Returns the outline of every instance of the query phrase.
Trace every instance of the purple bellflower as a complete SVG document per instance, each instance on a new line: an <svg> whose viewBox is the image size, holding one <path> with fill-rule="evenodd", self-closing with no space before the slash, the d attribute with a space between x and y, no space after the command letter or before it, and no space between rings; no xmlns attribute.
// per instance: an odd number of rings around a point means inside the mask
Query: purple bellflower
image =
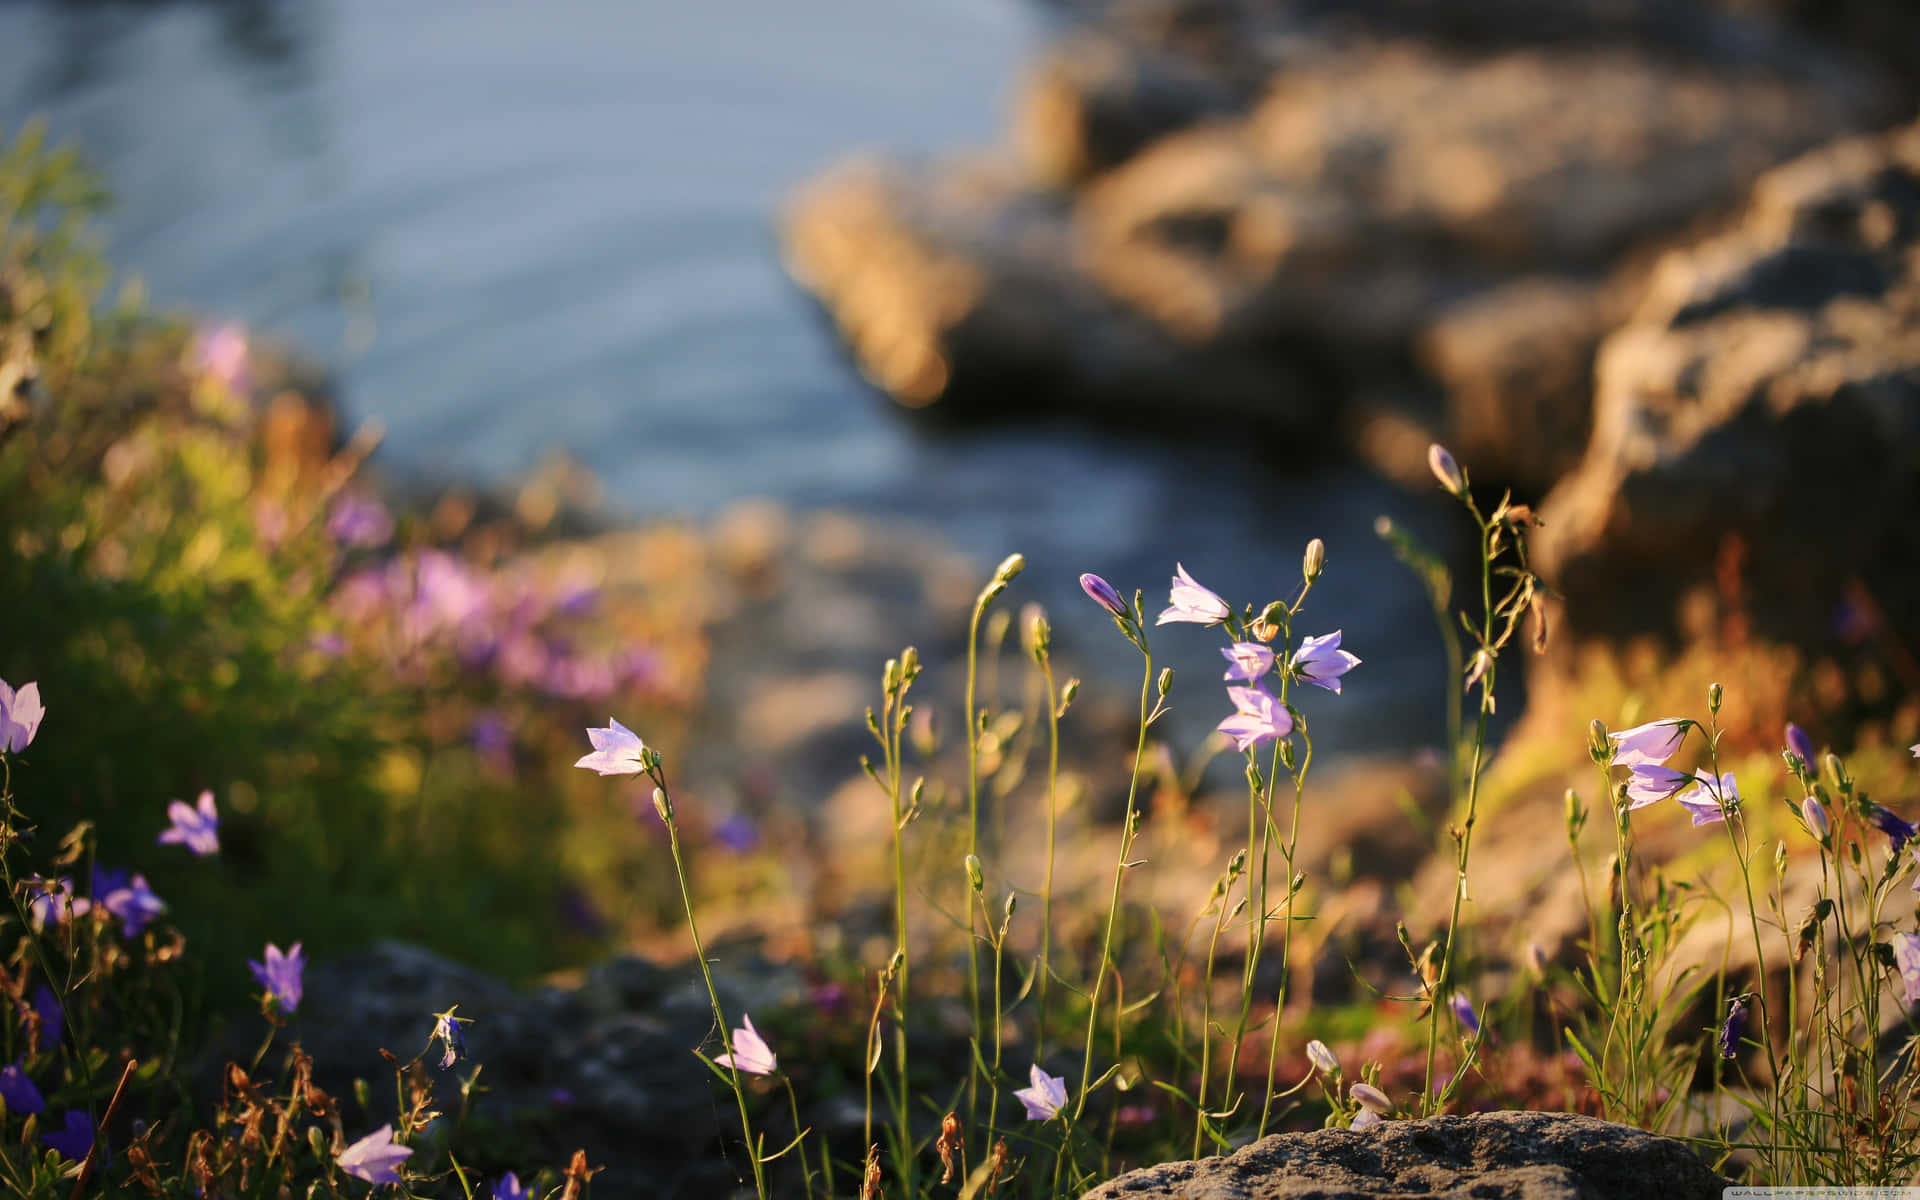
<svg viewBox="0 0 1920 1200"><path fill-rule="evenodd" d="M1627 783L1628 811L1635 810L1668 798L1697 783L1693 775L1654 763L1640 763L1632 767Z"/></svg>
<svg viewBox="0 0 1920 1200"><path fill-rule="evenodd" d="M1327 1075L1338 1076L1341 1071L1338 1059L1324 1042L1315 1039L1308 1042L1306 1049L1307 1057L1315 1069Z"/></svg>
<svg viewBox="0 0 1920 1200"><path fill-rule="evenodd" d="M284 954L276 945L269 943L266 948L264 964L250 959L249 966L254 976L271 1000L285 1013L297 1012L303 993L303 974L305 962L301 943L295 942Z"/></svg>
<svg viewBox="0 0 1920 1200"><path fill-rule="evenodd" d="M1876 804L1868 819L1890 839L1892 853L1898 854L1905 844L1920 831L1920 827L1907 822L1883 806Z"/></svg>
<svg viewBox="0 0 1920 1200"><path fill-rule="evenodd" d="M513 1172L508 1172L495 1182L490 1191L490 1200L527 1200L532 1195Z"/></svg>
<svg viewBox="0 0 1920 1200"><path fill-rule="evenodd" d="M1223 623L1231 614L1230 606L1220 596L1196 582L1180 564L1176 564L1176 576L1171 580L1170 605L1158 617L1156 623L1161 625L1178 622L1212 625Z"/></svg>
<svg viewBox="0 0 1920 1200"><path fill-rule="evenodd" d="M1920 934L1908 933L1895 933L1892 938L1896 965L1901 977L1906 1001L1911 1004L1920 1001Z"/></svg>
<svg viewBox="0 0 1920 1200"><path fill-rule="evenodd" d="M1013 1094L1023 1104L1028 1120L1048 1121L1057 1116L1067 1103L1065 1078L1048 1075L1037 1063L1030 1068L1030 1087L1016 1090Z"/></svg>
<svg viewBox="0 0 1920 1200"><path fill-rule="evenodd" d="M1435 477L1447 491L1457 496L1461 495L1465 489L1465 478L1453 455L1438 443L1431 443L1428 452L1428 464Z"/></svg>
<svg viewBox="0 0 1920 1200"><path fill-rule="evenodd" d="M1826 809L1815 796L1809 794L1802 799L1801 814L1809 830L1819 842L1824 843L1828 841L1831 835L1831 823Z"/></svg>
<svg viewBox="0 0 1920 1200"><path fill-rule="evenodd" d="M610 716L610 726L603 728L588 728L587 733L594 751L576 760L575 767L594 770L603 776L644 773L643 759L645 747L639 736Z"/></svg>
<svg viewBox="0 0 1920 1200"><path fill-rule="evenodd" d="M1293 729L1292 718L1286 707L1264 690L1257 687L1230 687L1226 690L1238 710L1216 727L1234 740L1237 749L1243 752L1262 742L1287 737Z"/></svg>
<svg viewBox="0 0 1920 1200"><path fill-rule="evenodd" d="M1221 651L1230 665L1224 676L1225 680L1252 683L1259 680L1271 670L1275 657L1270 647L1258 642L1236 642Z"/></svg>
<svg viewBox="0 0 1920 1200"><path fill-rule="evenodd" d="M1294 674L1303 681L1340 694L1341 690L1340 677L1362 662L1359 657L1341 648L1342 631L1337 630L1330 634L1317 637L1306 637L1292 657L1291 668Z"/></svg>
<svg viewBox="0 0 1920 1200"><path fill-rule="evenodd" d="M1731 1002L1727 1018L1719 1035L1719 1051L1722 1059L1731 1060L1737 1056L1739 1046L1747 1025L1749 1012L1744 995L1734 998Z"/></svg>
<svg viewBox="0 0 1920 1200"><path fill-rule="evenodd" d="M1084 592L1092 599L1122 621L1130 619L1130 613L1116 590L1101 576L1090 573L1080 575L1080 584Z"/></svg>
<svg viewBox="0 0 1920 1200"><path fill-rule="evenodd" d="M46 711L41 703L37 682L29 682L16 690L0 679L0 751L15 753L24 751L33 740Z"/></svg>
<svg viewBox="0 0 1920 1200"><path fill-rule="evenodd" d="M714 1060L717 1064L743 1073L764 1076L772 1074L777 1068L777 1057L753 1026L750 1016L743 1016L744 1027L733 1030L730 1052L719 1056Z"/></svg>
<svg viewBox="0 0 1920 1200"><path fill-rule="evenodd" d="M1381 1124L1383 1119L1380 1115L1370 1109L1362 1108L1354 1116L1351 1120L1348 1128L1353 1131L1361 1131Z"/></svg>
<svg viewBox="0 0 1920 1200"><path fill-rule="evenodd" d="M1364 1109L1370 1110L1377 1114L1384 1115L1391 1113L1393 1107L1390 1098L1375 1086L1362 1082L1355 1082L1349 1088L1351 1099Z"/></svg>
<svg viewBox="0 0 1920 1200"><path fill-rule="evenodd" d="M338 1166L347 1174L374 1185L397 1184L401 1182L397 1167L414 1153L411 1148L398 1145L393 1142L393 1130L389 1123L343 1149L337 1157Z"/></svg>
<svg viewBox="0 0 1920 1200"><path fill-rule="evenodd" d="M45 1110L44 1098L19 1065L9 1065L0 1069L0 1101L4 1101L6 1108L10 1113L27 1114L38 1114Z"/></svg>
<svg viewBox="0 0 1920 1200"><path fill-rule="evenodd" d="M1717 781L1711 774L1703 773L1696 777L1696 783L1678 795L1678 803L1690 814L1694 827L1724 821L1729 815L1738 814L1740 799L1732 773L1720 776Z"/></svg>
<svg viewBox="0 0 1920 1200"><path fill-rule="evenodd" d="M340 496L332 508L325 525L326 533L340 544L351 547L377 547L385 544L394 534L394 521L385 506L372 496L358 491L347 491Z"/></svg>
<svg viewBox="0 0 1920 1200"><path fill-rule="evenodd" d="M42 1140L50 1147L71 1161L79 1162L84 1160L94 1145L94 1130L92 1121L87 1113L78 1110L66 1112L61 1131L44 1134Z"/></svg>
<svg viewBox="0 0 1920 1200"><path fill-rule="evenodd" d="M97 893L99 906L121 920L127 937L138 937L167 907L152 891L144 875L135 873L128 883L111 887L102 896Z"/></svg>
<svg viewBox="0 0 1920 1200"><path fill-rule="evenodd" d="M1478 1036L1481 1030L1481 1021L1471 1002L1464 994L1455 992L1450 1001L1450 1007L1455 1016L1471 1035Z"/></svg>
<svg viewBox="0 0 1920 1200"><path fill-rule="evenodd" d="M1637 767L1643 765L1664 763L1676 753L1685 739L1690 727L1684 719L1664 719L1607 734L1614 745L1613 764L1622 766Z"/></svg>
<svg viewBox="0 0 1920 1200"><path fill-rule="evenodd" d="M455 1015L456 1005L444 1012L435 1014L435 1024L430 1039L440 1041L444 1048L444 1054L439 1064L442 1069L450 1067L467 1053L461 1026L468 1021Z"/></svg>
<svg viewBox="0 0 1920 1200"><path fill-rule="evenodd" d="M1814 768L1814 748L1810 738L1797 724L1789 722L1785 727L1784 736L1785 749L1800 763L1798 770L1810 773Z"/></svg>
<svg viewBox="0 0 1920 1200"><path fill-rule="evenodd" d="M195 855L203 857L219 852L218 817L213 792L204 789L198 798L196 807L177 800L170 802L168 810L171 825L158 836L157 844L181 844Z"/></svg>

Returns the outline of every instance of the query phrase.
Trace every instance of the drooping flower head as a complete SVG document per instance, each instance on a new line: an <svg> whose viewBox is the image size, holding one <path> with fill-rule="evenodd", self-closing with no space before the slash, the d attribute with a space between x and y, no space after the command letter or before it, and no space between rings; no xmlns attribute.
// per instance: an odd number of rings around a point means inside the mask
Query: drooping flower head
<svg viewBox="0 0 1920 1200"><path fill-rule="evenodd" d="M460 1058L465 1056L466 1052L463 1033L461 1027L468 1019L456 1017L457 1004L444 1012L435 1014L435 1024L429 1042L438 1041L443 1045L444 1052L439 1064L442 1069L450 1067Z"/></svg>
<svg viewBox="0 0 1920 1200"><path fill-rule="evenodd" d="M1641 763L1632 767L1627 783L1626 791L1628 798L1627 811L1635 810L1675 795L1697 783L1693 775L1654 763Z"/></svg>
<svg viewBox="0 0 1920 1200"><path fill-rule="evenodd" d="M1341 690L1340 677L1362 662L1360 658L1341 648L1342 631L1336 630L1331 634L1305 638L1291 659L1291 668L1294 674L1303 681L1339 694Z"/></svg>
<svg viewBox="0 0 1920 1200"><path fill-rule="evenodd" d="M1178 622L1212 625L1224 622L1231 614L1230 606L1217 594L1197 583L1180 564L1176 564L1176 574L1171 581L1170 604L1159 616L1156 623L1161 625Z"/></svg>
<svg viewBox="0 0 1920 1200"><path fill-rule="evenodd" d="M1217 728L1234 740L1237 749L1243 752L1262 742L1287 737L1293 729L1292 718L1286 707L1260 687L1228 687L1227 691L1237 710L1235 714L1222 721Z"/></svg>
<svg viewBox="0 0 1920 1200"><path fill-rule="evenodd" d="M1895 933L1892 938L1896 966L1901 976L1906 1001L1911 1004L1920 1001L1920 934L1910 933Z"/></svg>
<svg viewBox="0 0 1920 1200"><path fill-rule="evenodd" d="M1067 1103L1065 1078L1047 1075L1037 1063L1030 1068L1030 1087L1016 1090L1013 1094L1023 1104L1028 1120L1047 1121L1057 1116Z"/></svg>
<svg viewBox="0 0 1920 1200"><path fill-rule="evenodd" d="M743 1015L744 1027L732 1031L731 1051L717 1057L714 1061L720 1066L730 1067L739 1072L761 1076L771 1075L777 1068L777 1057L754 1027L750 1017Z"/></svg>
<svg viewBox="0 0 1920 1200"><path fill-rule="evenodd" d="M303 976L305 961L301 943L296 942L284 953L272 942L266 946L265 963L249 960L251 971L270 999L285 1013L297 1012L303 993Z"/></svg>
<svg viewBox="0 0 1920 1200"><path fill-rule="evenodd" d="M1719 1049L1721 1058L1727 1060L1735 1058L1748 1021L1749 1010L1744 996L1734 997L1731 1002L1727 1018L1719 1035Z"/></svg>
<svg viewBox="0 0 1920 1200"><path fill-rule="evenodd" d="M1913 824L1907 822L1883 806L1875 804L1869 818L1872 823L1889 837L1891 845L1891 853L1898 854L1903 847L1920 829Z"/></svg>
<svg viewBox="0 0 1920 1200"><path fill-rule="evenodd" d="M1717 780L1709 772L1697 775L1695 785L1678 794L1678 804L1690 814L1694 827L1721 822L1738 813L1740 801L1734 777L1731 773L1719 776Z"/></svg>
<svg viewBox="0 0 1920 1200"><path fill-rule="evenodd" d="M44 1097L19 1065L9 1065L0 1069L0 1101L4 1101L7 1111L24 1115L42 1113L45 1108Z"/></svg>
<svg viewBox="0 0 1920 1200"><path fill-rule="evenodd" d="M79 1162L84 1161L94 1144L94 1130L92 1121L86 1112L77 1110L66 1113L60 1131L43 1134L43 1142L69 1160Z"/></svg>
<svg viewBox="0 0 1920 1200"><path fill-rule="evenodd" d="M1683 719L1663 719L1607 734L1614 746L1613 764L1632 767L1648 764L1664 763L1676 753L1685 740L1691 724Z"/></svg>
<svg viewBox="0 0 1920 1200"><path fill-rule="evenodd" d="M168 813L171 825L158 836L157 844L180 844L195 855L203 857L219 852L218 817L213 792L204 789L198 798L196 807L177 800L169 802Z"/></svg>
<svg viewBox="0 0 1920 1200"><path fill-rule="evenodd" d="M1260 642L1236 642L1220 651L1230 664L1223 678L1228 681L1239 681L1251 683L1259 680L1271 670L1275 657L1271 649Z"/></svg>
<svg viewBox="0 0 1920 1200"><path fill-rule="evenodd" d="M0 751L15 753L24 751L33 740L45 714L41 701L37 681L24 684L17 691L0 679Z"/></svg>
<svg viewBox="0 0 1920 1200"><path fill-rule="evenodd" d="M144 875L134 874L129 882L108 888L103 896L96 892L97 902L104 910L121 920L127 937L137 937L166 909L166 905L151 889Z"/></svg>
<svg viewBox="0 0 1920 1200"><path fill-rule="evenodd" d="M1097 574L1085 573L1080 576L1080 584L1084 592L1092 599L1122 621L1130 619L1130 613L1117 591L1103 578Z"/></svg>
<svg viewBox="0 0 1920 1200"><path fill-rule="evenodd" d="M603 728L588 728L587 733L594 751L576 760L575 767L594 770L603 776L645 773L644 756L646 748L639 737L615 719L610 717L610 726Z"/></svg>
<svg viewBox="0 0 1920 1200"><path fill-rule="evenodd" d="M1381 1115L1391 1114L1393 1106L1388 1096L1375 1086L1362 1082L1355 1082L1350 1087L1349 1092L1352 1100L1363 1108Z"/></svg>
<svg viewBox="0 0 1920 1200"><path fill-rule="evenodd" d="M402 1181L397 1169L413 1152L412 1148L393 1143L393 1130L389 1123L350 1145L339 1153L337 1163L346 1174L375 1185L397 1184Z"/></svg>
<svg viewBox="0 0 1920 1200"><path fill-rule="evenodd" d="M1306 1049L1308 1059L1317 1070L1328 1075L1337 1076L1341 1070L1340 1065L1336 1057L1325 1043L1316 1039L1308 1042Z"/></svg>

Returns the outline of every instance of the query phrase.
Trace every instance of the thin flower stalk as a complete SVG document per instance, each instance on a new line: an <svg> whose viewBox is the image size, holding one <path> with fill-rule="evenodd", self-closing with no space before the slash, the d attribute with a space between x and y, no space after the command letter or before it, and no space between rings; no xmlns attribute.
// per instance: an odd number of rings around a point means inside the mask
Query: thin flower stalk
<svg viewBox="0 0 1920 1200"><path fill-rule="evenodd" d="M1035 656L1044 681L1048 724L1048 769L1046 791L1046 859L1042 893L1041 938L1038 971L1038 1008L1035 1031L1035 1058L1043 1057L1049 1022L1049 988L1053 893L1056 855L1057 789L1059 770L1061 698L1056 689L1049 648L1043 644L1037 647Z"/></svg>

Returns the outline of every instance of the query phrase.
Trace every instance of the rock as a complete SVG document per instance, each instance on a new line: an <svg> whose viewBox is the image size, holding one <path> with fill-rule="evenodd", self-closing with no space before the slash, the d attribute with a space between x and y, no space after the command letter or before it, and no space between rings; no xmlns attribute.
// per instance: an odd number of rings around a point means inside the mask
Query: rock
<svg viewBox="0 0 1920 1200"><path fill-rule="evenodd" d="M1424 1200L1716 1200L1730 1183L1710 1170L1682 1142L1582 1116L1523 1111L1387 1122L1363 1132L1334 1129L1271 1136L1229 1156L1151 1167L1125 1174L1086 1193L1086 1200L1163 1197L1182 1200L1308 1200L1420 1197Z"/></svg>
<svg viewBox="0 0 1920 1200"><path fill-rule="evenodd" d="M1016 103L1012 140L1029 180L1044 186L1068 187L1121 162L1160 136L1241 107L1247 99L1244 91L1171 55L1143 51L1112 35L1086 32L1048 48L1025 74Z"/></svg>
<svg viewBox="0 0 1920 1200"><path fill-rule="evenodd" d="M1881 612L1914 612L1915 513L1920 501L1920 124L1884 136L1844 140L1765 175L1733 230L1663 257L1633 318L1607 339L1598 356L1593 440L1580 465L1545 501L1535 562L1566 597L1570 630L1606 634L1653 628L1680 633L1682 599L1704 590L1761 633L1800 642L1832 631L1842 600L1861 585Z"/></svg>
<svg viewBox="0 0 1920 1200"><path fill-rule="evenodd" d="M1065 403L1120 417L1176 409L1182 418L1251 418L1296 434L1328 427L1354 377L1407 367L1423 337L1446 380L1467 379L1476 390L1460 407L1480 426L1561 405L1608 313L1583 302L1622 250L1731 202L1759 171L1847 126L1859 108L1836 91L1785 78L1706 70L1624 50L1569 48L1470 56L1407 42L1316 43L1269 77L1246 117L1213 117L1134 148L1140 132L1177 121L1148 114L1100 153L1088 148L1089 107L1076 107L1080 141L1028 152L1049 181L1125 155L1064 198L1006 165L980 161L913 168L868 161L834 170L799 193L782 220L789 270L828 309L868 378L907 405ZM1552 309L1525 313L1515 335L1488 341L1489 322L1456 306L1522 279L1556 295ZM1578 411L1556 426L1583 427Z"/></svg>

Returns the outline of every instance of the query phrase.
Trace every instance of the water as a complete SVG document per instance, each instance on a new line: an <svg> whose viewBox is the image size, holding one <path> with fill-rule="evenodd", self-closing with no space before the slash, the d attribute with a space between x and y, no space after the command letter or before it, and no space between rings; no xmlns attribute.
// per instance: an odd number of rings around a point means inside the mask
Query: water
<svg viewBox="0 0 1920 1200"><path fill-rule="evenodd" d="M389 467L485 481L509 480L557 444L597 471L621 512L705 516L744 496L925 518L986 565L1019 548L1033 564L1028 581L1054 607L1067 642L1110 638L1072 583L1087 568L1160 599L1175 559L1230 597L1266 600L1294 586L1303 543L1325 537L1333 568L1313 608L1365 659L1342 700L1312 705L1322 745L1385 749L1438 740L1439 650L1425 606L1370 533L1380 511L1426 532L1443 528L1444 512L1408 500L1351 465L1316 466L1308 450L1262 461L1231 428L1170 442L1056 423L960 430L914 421L868 391L840 354L825 324L779 270L771 216L794 183L857 147L917 155L996 140L1016 71L1044 32L1024 0L711 0L693 4L479 0L235 0L222 4L0 4L0 129L39 113L104 171L120 199L108 226L110 255L163 302L240 320L306 348L334 368L348 413L382 420ZM1221 669L1208 634L1159 638L1188 676L1186 709L1204 709L1197 686Z"/></svg>

